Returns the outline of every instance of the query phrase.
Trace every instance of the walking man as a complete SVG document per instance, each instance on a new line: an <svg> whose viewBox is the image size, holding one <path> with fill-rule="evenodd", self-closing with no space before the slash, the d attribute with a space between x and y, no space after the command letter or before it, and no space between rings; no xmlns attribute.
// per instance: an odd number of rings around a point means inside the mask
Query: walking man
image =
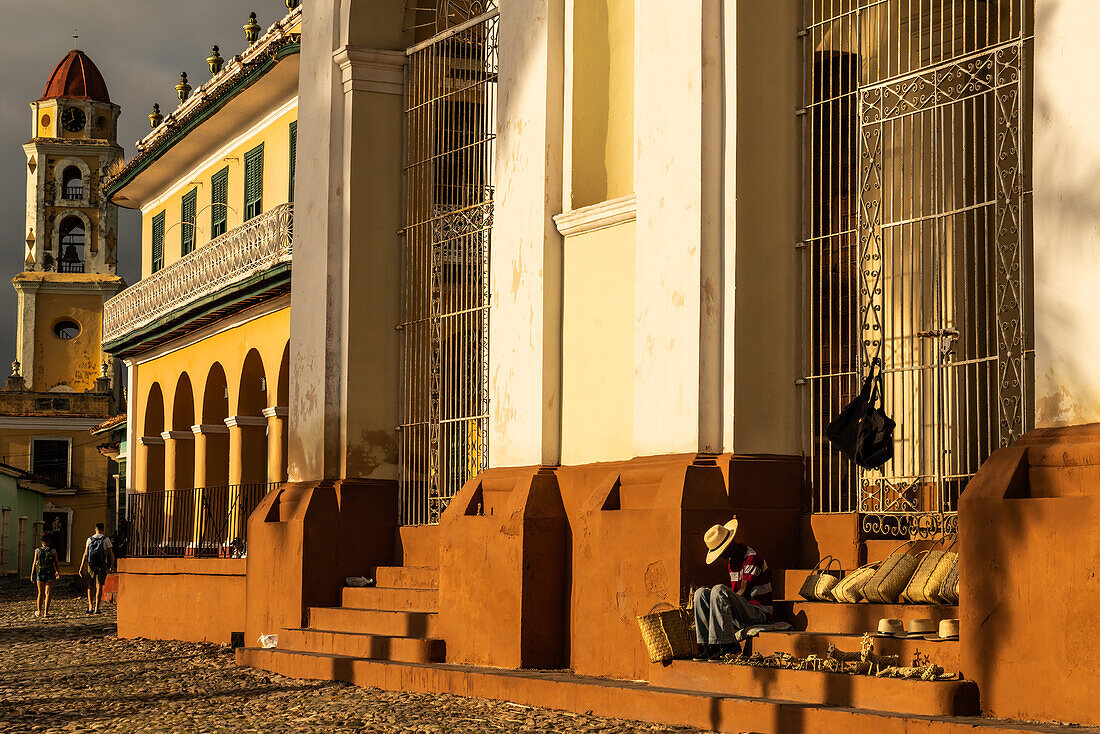
<svg viewBox="0 0 1100 734"><path fill-rule="evenodd" d="M84 553L77 573L81 573L87 565L89 578L88 591L88 605L87 614L100 614L99 607L102 595L102 590L108 571L114 565L115 560L110 539L104 535L105 524L101 523L96 523L96 532L87 539Z"/></svg>
<svg viewBox="0 0 1100 734"><path fill-rule="evenodd" d="M736 517L724 525L714 525L705 534L704 541L708 549L707 560L708 565L723 557L728 562L731 585L720 584L710 588L701 588L696 591L693 602L697 639L701 651L696 659L713 660L741 652L734 635L741 628L770 623L773 609L773 599L770 570L762 557L752 548L735 540L738 522Z"/></svg>
<svg viewBox="0 0 1100 734"><path fill-rule="evenodd" d="M43 533L40 538L41 546L35 550L31 571L31 577L37 585L37 609L35 613L35 617L47 618L53 583L60 577L59 570L59 560L56 550L49 545L50 533Z"/></svg>

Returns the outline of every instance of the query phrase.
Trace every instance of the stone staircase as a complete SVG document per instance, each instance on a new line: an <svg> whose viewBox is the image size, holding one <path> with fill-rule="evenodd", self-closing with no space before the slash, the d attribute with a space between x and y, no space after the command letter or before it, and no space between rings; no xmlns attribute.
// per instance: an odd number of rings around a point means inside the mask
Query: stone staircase
<svg viewBox="0 0 1100 734"><path fill-rule="evenodd" d="M485 697L522 704L728 732L750 731L775 733L831 731L958 734L980 730L988 734L1069 731L1061 727L981 718L978 687L970 680L916 681L805 671L778 670L685 661L652 666L648 681L621 681L575 675L568 671L512 670L446 663L446 645L438 635L438 572L430 554L403 553L404 566L377 568L375 588L345 588L340 607L309 609L307 628L282 630L277 649L241 648L236 655L239 663L295 677L341 680L357 685L394 690ZM863 632L874 631L881 616L942 619L958 616L956 607L917 605L826 604L793 599L808 570L776 571L774 582L778 617L791 620L795 630L763 633L752 642L751 651L824 655L830 644L847 651L858 650ZM917 653L955 673L958 668L958 643L876 637L876 652L901 655L901 664L910 664ZM1074 728L1077 733L1097 730Z"/></svg>
<svg viewBox="0 0 1100 734"><path fill-rule="evenodd" d="M438 566L429 565L438 557L430 552L430 535L434 535L435 528L407 529L402 556L406 562L425 564L382 567L375 568L375 587L344 587L340 607L311 607L308 611L308 627L284 629L279 632L278 649L318 655L334 655L371 660L410 663L440 663L446 660L446 643L437 635L439 597ZM415 530L424 537L420 546L428 546L429 550L417 552L409 539Z"/></svg>

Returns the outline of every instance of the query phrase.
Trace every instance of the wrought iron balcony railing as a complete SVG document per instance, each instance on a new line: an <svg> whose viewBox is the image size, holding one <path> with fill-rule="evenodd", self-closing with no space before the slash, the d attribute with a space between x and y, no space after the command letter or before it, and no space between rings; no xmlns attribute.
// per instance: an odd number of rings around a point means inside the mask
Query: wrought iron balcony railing
<svg viewBox="0 0 1100 734"><path fill-rule="evenodd" d="M128 288L105 303L103 321L103 341L109 343L149 324L178 309L281 263L290 262L292 255L293 225L293 205L289 203L279 206L214 239L159 271Z"/></svg>
<svg viewBox="0 0 1100 734"><path fill-rule="evenodd" d="M133 493L128 496L128 527L125 536L125 547L119 553L131 557L174 557L207 556L241 557L246 551L248 517L268 492L278 487L280 483L258 483Z"/></svg>

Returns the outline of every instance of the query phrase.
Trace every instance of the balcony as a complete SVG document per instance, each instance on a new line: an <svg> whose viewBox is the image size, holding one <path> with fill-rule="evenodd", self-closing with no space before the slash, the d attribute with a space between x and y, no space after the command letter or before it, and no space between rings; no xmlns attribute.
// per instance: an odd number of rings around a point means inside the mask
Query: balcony
<svg viewBox="0 0 1100 734"><path fill-rule="evenodd" d="M292 255L293 223L293 205L288 203L277 207L220 236L125 290L104 304L103 341L106 349L119 356L124 356L156 345L259 299L267 298L289 289L289 265Z"/></svg>

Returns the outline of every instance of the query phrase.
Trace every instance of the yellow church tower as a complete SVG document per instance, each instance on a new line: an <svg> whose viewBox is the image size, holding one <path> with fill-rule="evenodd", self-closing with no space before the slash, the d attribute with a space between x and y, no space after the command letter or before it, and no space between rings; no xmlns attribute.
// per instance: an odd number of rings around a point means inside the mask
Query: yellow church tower
<svg viewBox="0 0 1100 734"><path fill-rule="evenodd" d="M111 102L105 81L94 63L81 51L73 49L57 65L46 83L42 97L31 103L33 137L24 147L27 163L27 194L26 251L24 271L12 280L18 293L17 357L27 389L42 392L82 392L94 389L104 360L101 344L102 302L122 289L123 283L116 274L117 208L101 195L100 182L109 167L124 154L116 139L120 107Z"/></svg>
<svg viewBox="0 0 1100 734"><path fill-rule="evenodd" d="M117 209L101 193L101 180L124 153L116 140L120 107L112 103L102 75L84 52L73 49L55 67L40 98L32 102L32 139L25 144L27 188L24 265L12 281L18 296L16 360L0 395L0 462L27 473L21 482L41 496L40 515L15 518L11 507L3 515L13 523L6 534L20 547L13 558L27 558L41 529L49 532L65 572L71 572L79 562L85 538L99 521L113 527L114 501L107 488L118 485L119 468L108 457L119 453L88 432L118 413L118 369L102 349L102 304L126 285L116 273Z"/></svg>

